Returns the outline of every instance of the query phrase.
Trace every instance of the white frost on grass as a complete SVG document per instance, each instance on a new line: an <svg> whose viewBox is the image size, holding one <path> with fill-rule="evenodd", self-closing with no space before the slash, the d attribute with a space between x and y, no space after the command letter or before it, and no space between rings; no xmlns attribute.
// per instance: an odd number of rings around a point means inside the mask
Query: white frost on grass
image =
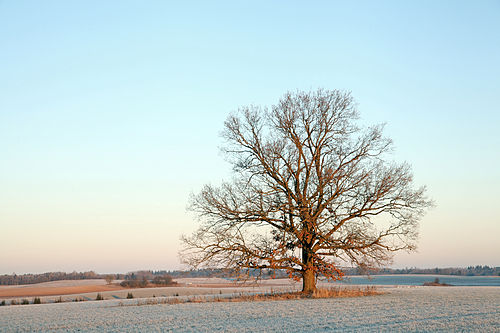
<svg viewBox="0 0 500 333"><path fill-rule="evenodd" d="M337 330L348 331L465 331L496 332L500 331L500 287L419 287L417 288L388 288L383 290L389 293L376 296L345 298L252 302L210 303L189 303L170 305L117 306L122 301L111 301L14 306L0 307L0 332L39 331L114 331L165 331L188 332L222 331L239 332L268 331L290 331L317 332Z"/></svg>

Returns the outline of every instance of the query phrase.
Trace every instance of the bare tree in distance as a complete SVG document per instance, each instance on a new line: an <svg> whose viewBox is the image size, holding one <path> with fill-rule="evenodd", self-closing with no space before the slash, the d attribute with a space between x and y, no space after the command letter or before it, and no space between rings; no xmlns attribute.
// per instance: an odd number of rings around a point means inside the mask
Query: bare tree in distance
<svg viewBox="0 0 500 333"><path fill-rule="evenodd" d="M397 163L387 160L392 148L392 141L382 135L383 125L362 128L356 124L358 113L355 103L349 92L322 89L312 92L288 92L271 109L254 106L242 107L225 121L222 136L227 144L221 149L234 168L234 179L219 186L205 185L200 193L191 197L189 209L197 215L202 225L190 236L182 236L184 246L180 256L192 267L223 267L235 269L282 269L288 271L291 278L303 281L303 292L310 293L315 290L318 275L333 279L342 279L341 265L355 265L365 269L390 264L394 251L415 249L418 231L418 221L432 203L425 195L425 187L414 188L411 167L406 163Z"/></svg>
<svg viewBox="0 0 500 333"><path fill-rule="evenodd" d="M114 279L114 275L109 274L105 276L105 280L108 285L111 284Z"/></svg>

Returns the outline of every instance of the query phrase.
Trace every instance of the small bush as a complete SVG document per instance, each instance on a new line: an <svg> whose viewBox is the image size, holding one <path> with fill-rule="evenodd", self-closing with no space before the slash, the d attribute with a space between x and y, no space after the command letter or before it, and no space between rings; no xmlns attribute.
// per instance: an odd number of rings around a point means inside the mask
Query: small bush
<svg viewBox="0 0 500 333"><path fill-rule="evenodd" d="M33 301L33 304L41 304L41 299L39 297L35 297Z"/></svg>
<svg viewBox="0 0 500 333"><path fill-rule="evenodd" d="M16 305L19 303L15 300L12 300L11 303L11 305Z"/></svg>
<svg viewBox="0 0 500 333"><path fill-rule="evenodd" d="M97 301L104 300L103 296L99 293L98 293L96 297L96 299Z"/></svg>
<svg viewBox="0 0 500 333"><path fill-rule="evenodd" d="M5 300L1 300L3 301L0 303L0 306L5 306L6 305L6 301Z"/></svg>
<svg viewBox="0 0 500 333"><path fill-rule="evenodd" d="M21 301L22 306L23 305L31 304L29 302L29 300L25 299L24 299Z"/></svg>
<svg viewBox="0 0 500 333"><path fill-rule="evenodd" d="M146 280L125 280L120 283L120 284L122 287L135 288L142 288L147 287L148 283L148 281Z"/></svg>
<svg viewBox="0 0 500 333"><path fill-rule="evenodd" d="M163 275L159 276L155 276L152 281L153 284L157 285L161 285L165 286L173 284L175 284L173 281L172 277L168 275Z"/></svg>
<svg viewBox="0 0 500 333"><path fill-rule="evenodd" d="M127 299L133 299L134 298L133 294L129 292L127 295Z"/></svg>
<svg viewBox="0 0 500 333"><path fill-rule="evenodd" d="M106 274L105 279L108 285L111 284L114 279L114 275L107 275Z"/></svg>

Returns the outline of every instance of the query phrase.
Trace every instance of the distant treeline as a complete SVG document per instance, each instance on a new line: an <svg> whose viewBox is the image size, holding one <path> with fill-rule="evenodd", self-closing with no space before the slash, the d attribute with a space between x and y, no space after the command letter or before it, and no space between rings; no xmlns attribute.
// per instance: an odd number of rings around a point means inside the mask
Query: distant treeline
<svg viewBox="0 0 500 333"><path fill-rule="evenodd" d="M30 284L62 280L104 279L111 276L115 280L131 280L150 281L157 280L161 277L181 278L210 277L233 278L237 276L235 271L224 269L200 269L187 271L175 270L170 271L162 270L154 271L150 270L146 270L131 272L124 274L98 274L92 271L67 273L63 272L51 272L39 274L22 274L0 275L0 285L13 285ZM427 269L413 268L395 269L385 268L374 271L370 271L367 273L371 275L392 274L424 274L447 275L470 276L500 276L500 267L478 266L463 268L437 268ZM250 270L245 273L251 276L255 277L259 276L264 279L271 278L285 278L289 276L285 271L279 270L264 270L261 272L258 270ZM367 272L357 268L344 268L345 275L363 275Z"/></svg>
<svg viewBox="0 0 500 333"><path fill-rule="evenodd" d="M413 268L395 269L391 269L387 268L381 269L375 272L370 272L370 274L424 274L447 275L470 276L500 276L500 267L495 267L483 266L477 265L479 266L470 266L466 268L433 268L429 269Z"/></svg>
<svg viewBox="0 0 500 333"><path fill-rule="evenodd" d="M62 280L76 280L93 279L97 279L104 278L104 275L97 274L91 270L87 272L74 272L70 273L60 272L50 272L39 274L25 274L19 275L15 274L9 275L0 275L0 285L11 285L30 284L46 282Z"/></svg>
<svg viewBox="0 0 500 333"><path fill-rule="evenodd" d="M62 272L50 272L38 274L26 274L18 275L14 273L10 275L0 275L0 285L14 285L31 284L55 281L64 280L74 280L97 279L103 279L110 278L113 280L144 280L151 281L155 279L159 281L158 277L162 277L166 274L150 271L138 271L125 274L98 274L93 271L83 272L75 272L70 273Z"/></svg>
<svg viewBox="0 0 500 333"><path fill-rule="evenodd" d="M174 278L191 277L236 277L236 272L225 269L201 269L197 270L182 271L178 270L170 271L160 270L156 271L148 270L135 271L124 274L98 274L92 271L86 272L74 272L70 273L60 272L50 272L38 274L26 274L18 275L14 273L10 275L0 275L0 285L14 285L31 284L63 280L105 279L110 276L113 280L140 281L148 281L152 282L161 280L160 278L170 277ZM274 277L287 277L286 272L277 271L273 273L273 271L265 271L260 275L264 278L268 278L274 275ZM248 274L251 276L259 276L259 270L253 270Z"/></svg>
<svg viewBox="0 0 500 333"><path fill-rule="evenodd" d="M474 276L500 276L500 267L481 266L470 266L466 268L434 268L430 269L412 268L396 269L384 268L367 272L358 268L344 268L342 269L346 275L364 275L368 274L372 275L393 274L422 274L445 275ZM191 277L233 277L236 275L234 271L219 269L201 269L202 270L179 271L181 270L167 271L151 271L152 274L164 275L164 274L174 277L172 278ZM284 278L288 277L287 272L282 270L264 270L260 273L259 270L251 270L247 272L250 276L265 278Z"/></svg>
<svg viewBox="0 0 500 333"><path fill-rule="evenodd" d="M231 278L235 278L239 276L243 276L258 277L265 279L272 278L284 278L288 277L288 273L283 270L277 270L265 269L261 270L253 269L240 271L236 271L228 269L215 269L205 268L207 269L187 270L189 271L176 270L168 271L164 270L156 271L150 271L155 275L166 275L170 276L174 278L186 278L209 277Z"/></svg>

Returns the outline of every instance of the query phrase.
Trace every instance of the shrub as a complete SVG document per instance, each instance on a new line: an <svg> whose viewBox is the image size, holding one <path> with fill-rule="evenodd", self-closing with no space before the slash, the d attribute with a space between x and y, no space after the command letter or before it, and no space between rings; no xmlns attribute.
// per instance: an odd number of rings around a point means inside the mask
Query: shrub
<svg viewBox="0 0 500 333"><path fill-rule="evenodd" d="M97 301L104 300L103 296L99 293L98 293L96 297L96 299Z"/></svg>
<svg viewBox="0 0 500 333"><path fill-rule="evenodd" d="M129 292L127 295L127 299L133 299L134 298L132 293Z"/></svg>
<svg viewBox="0 0 500 333"><path fill-rule="evenodd" d="M0 306L5 306L6 305L6 301L5 300L1 300L3 301L0 303Z"/></svg>
<svg viewBox="0 0 500 333"><path fill-rule="evenodd" d="M152 281L153 284L158 285L170 285L174 283L172 277L168 275L162 275L160 276L155 276Z"/></svg>
<svg viewBox="0 0 500 333"><path fill-rule="evenodd" d="M148 281L146 280L125 280L120 283L120 284L122 287L135 288L143 288L147 286L148 285Z"/></svg>
<svg viewBox="0 0 500 333"><path fill-rule="evenodd" d="M11 305L16 305L19 303L15 300L12 300L11 303Z"/></svg>
<svg viewBox="0 0 500 333"><path fill-rule="evenodd" d="M35 297L33 301L33 304L41 304L41 299L39 297Z"/></svg>
<svg viewBox="0 0 500 333"><path fill-rule="evenodd" d="M25 299L24 299L21 301L22 306L23 305L31 304L29 302L29 300Z"/></svg>
<svg viewBox="0 0 500 333"><path fill-rule="evenodd" d="M114 276L112 275L107 275L106 274L105 279L107 283L107 284L111 284L114 279Z"/></svg>

